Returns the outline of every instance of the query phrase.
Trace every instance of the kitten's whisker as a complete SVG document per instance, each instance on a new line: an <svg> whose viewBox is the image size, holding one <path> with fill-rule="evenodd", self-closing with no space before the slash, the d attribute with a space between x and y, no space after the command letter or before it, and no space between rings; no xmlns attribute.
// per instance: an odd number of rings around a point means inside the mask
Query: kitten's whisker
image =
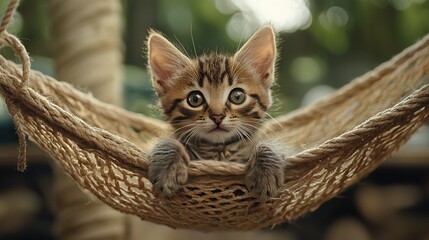
<svg viewBox="0 0 429 240"><path fill-rule="evenodd" d="M191 128L183 133L180 137L181 140L183 137L183 142L185 142L191 135L192 137L192 134L198 127L199 126L195 126Z"/></svg>
<svg viewBox="0 0 429 240"><path fill-rule="evenodd" d="M193 26L191 21L191 39L194 51L195 57L197 57L197 53L194 40L193 35Z"/></svg>
<svg viewBox="0 0 429 240"><path fill-rule="evenodd" d="M190 56L187 51L184 47L183 45L177 37L178 36L174 35L175 38L180 45L181 47L188 57L189 59L190 57Z"/></svg>
<svg viewBox="0 0 429 240"><path fill-rule="evenodd" d="M250 119L248 120L242 120L240 123L240 124L243 123L251 125L255 127L260 127L263 123L263 121L259 119L257 120Z"/></svg>
<svg viewBox="0 0 429 240"><path fill-rule="evenodd" d="M192 70L188 71L187 70L187 74L189 74L189 78L192 79L198 79L199 77L199 73L197 69L196 68L192 68Z"/></svg>
<svg viewBox="0 0 429 240"><path fill-rule="evenodd" d="M244 67L238 67L237 69L233 68L235 69L232 69L232 74L234 77L238 76L246 70ZM237 78L237 80L240 79L251 79L249 78L245 78L239 77L241 78Z"/></svg>
<svg viewBox="0 0 429 240"><path fill-rule="evenodd" d="M254 137L248 133L249 129L246 127L242 125L238 126L238 128L243 136L247 140L251 143L252 149L253 147L255 152L256 150L256 146L257 142L256 144Z"/></svg>
<svg viewBox="0 0 429 240"><path fill-rule="evenodd" d="M251 58L250 57L243 60L245 61L240 63L243 65L251 66L251 63L255 61L256 59L257 61L257 57ZM242 67L238 69L240 71L236 72L234 68L233 71L234 69L233 74L234 76L239 75L241 72L246 70L247 69ZM249 51L251 49L245 49L243 53L246 54L245 52Z"/></svg>
<svg viewBox="0 0 429 240"><path fill-rule="evenodd" d="M244 27L242 32L240 38L236 51L237 52L239 51L241 43L242 43L243 37L248 25L248 23L246 23L245 27Z"/></svg>
<svg viewBox="0 0 429 240"><path fill-rule="evenodd" d="M183 126L176 129L172 132L170 134L168 137L170 137L177 132L183 129L194 125L193 123L189 124Z"/></svg>
<svg viewBox="0 0 429 240"><path fill-rule="evenodd" d="M262 125L262 124L257 123L259 122L242 122L239 124L241 124L251 127L251 128L256 130L257 131L259 130Z"/></svg>
<svg viewBox="0 0 429 240"><path fill-rule="evenodd" d="M249 119L244 119L241 121L245 122L252 123L256 124L261 125L265 122L264 121L263 119L258 119L260 118L257 119L251 118Z"/></svg>
<svg viewBox="0 0 429 240"><path fill-rule="evenodd" d="M244 139L243 135L241 133L238 128L234 128L234 131L238 137L240 141L243 141Z"/></svg>
<svg viewBox="0 0 429 240"><path fill-rule="evenodd" d="M248 131L249 135L254 135L257 131L258 129L252 126L249 126L245 124L241 124L241 127L246 130L247 133Z"/></svg>
<svg viewBox="0 0 429 240"><path fill-rule="evenodd" d="M190 130L187 130L183 132L178 136L177 137L178 141L183 142L181 141L184 136L188 136L187 135L189 131Z"/></svg>
<svg viewBox="0 0 429 240"><path fill-rule="evenodd" d="M186 136L184 137L183 142L185 142L189 140L193 135L198 128L196 127L193 128L189 131L188 132Z"/></svg>
<svg viewBox="0 0 429 240"><path fill-rule="evenodd" d="M201 137L201 134L198 134L196 139L194 140L196 140L195 144L200 141Z"/></svg>
<svg viewBox="0 0 429 240"><path fill-rule="evenodd" d="M281 127L283 127L278 120L273 117L267 112L264 113L270 118L277 124Z"/></svg>
<svg viewBox="0 0 429 240"><path fill-rule="evenodd" d="M199 128L195 128L189 135L184 145L187 146L190 140L193 136L193 135L199 131L200 129Z"/></svg>
<svg viewBox="0 0 429 240"><path fill-rule="evenodd" d="M237 129L240 130L240 131L244 136L247 140L248 139L252 144L256 144L253 139L251 135L247 132L248 130L249 129L244 126L237 126Z"/></svg>
<svg viewBox="0 0 429 240"><path fill-rule="evenodd" d="M238 137L239 141L243 141L242 140L239 134L238 133L238 132L234 127L233 131L234 135Z"/></svg>
<svg viewBox="0 0 429 240"><path fill-rule="evenodd" d="M178 128L171 133L174 133L187 127L195 125L192 123L189 124L187 124L183 126Z"/></svg>
<svg viewBox="0 0 429 240"><path fill-rule="evenodd" d="M246 118L241 121L253 122L251 123L255 122L259 123L263 123L263 120L258 118Z"/></svg>
<svg viewBox="0 0 429 240"><path fill-rule="evenodd" d="M182 139L183 138L185 137L185 139L187 135L191 132L197 128L197 126L195 126L183 132L177 137L180 142Z"/></svg>
<svg viewBox="0 0 429 240"><path fill-rule="evenodd" d="M249 127L247 128L254 130L253 136L254 135L256 136L252 138L259 138L257 137L262 138L260 137L266 138L270 138L270 135L262 131L260 131L260 125L262 124L260 124L257 126L256 126L253 124L252 124L245 122L240 123L245 127Z"/></svg>
<svg viewBox="0 0 429 240"><path fill-rule="evenodd" d="M245 140L244 137L238 129L234 129L234 130L237 134L238 137L240 141L244 141Z"/></svg>
<svg viewBox="0 0 429 240"><path fill-rule="evenodd" d="M249 128L248 128L244 126L240 126L240 129L244 130L242 132L246 138L247 138L252 141L253 141L253 140L249 132Z"/></svg>

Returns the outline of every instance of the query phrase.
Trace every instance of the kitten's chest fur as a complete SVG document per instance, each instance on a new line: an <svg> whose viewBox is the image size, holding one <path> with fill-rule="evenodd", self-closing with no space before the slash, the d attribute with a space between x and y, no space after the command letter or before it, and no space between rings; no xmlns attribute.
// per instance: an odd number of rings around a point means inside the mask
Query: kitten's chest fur
<svg viewBox="0 0 429 240"><path fill-rule="evenodd" d="M218 161L239 162L244 163L248 161L254 152L254 146L251 142L247 141L236 141L236 142L224 144L218 144L218 145L207 143L202 143L186 144L186 148L190 156L191 160L214 160Z"/></svg>

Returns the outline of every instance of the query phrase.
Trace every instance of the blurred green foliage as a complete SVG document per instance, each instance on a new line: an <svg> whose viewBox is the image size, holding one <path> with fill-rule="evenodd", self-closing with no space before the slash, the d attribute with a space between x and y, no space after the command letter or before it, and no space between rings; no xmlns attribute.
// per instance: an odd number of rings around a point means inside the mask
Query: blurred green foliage
<svg viewBox="0 0 429 240"><path fill-rule="evenodd" d="M429 0L371 0L349 1L334 0L318 1L307 1L312 17L311 25L305 30L279 34L279 56L276 92L278 109L273 115L277 115L299 107L305 93L316 86L325 85L338 88L390 58L425 35L429 32ZM149 78L145 70L146 64L144 43L150 28L163 32L171 40L185 52L191 56L210 51L216 51L233 53L240 44L228 35L228 23L237 11L219 11L219 5L225 2L220 0L208 0L204 1L194 0L181 1L161 0L157 1L143 0L122 0L124 11L124 39L125 45L124 60L127 65L125 76L125 89L126 107L134 111L158 115ZM52 62L47 61L51 56L49 0L23 0L19 8L20 18L16 32L33 57L33 66L52 74ZM0 1L0 9L4 9L6 1Z"/></svg>

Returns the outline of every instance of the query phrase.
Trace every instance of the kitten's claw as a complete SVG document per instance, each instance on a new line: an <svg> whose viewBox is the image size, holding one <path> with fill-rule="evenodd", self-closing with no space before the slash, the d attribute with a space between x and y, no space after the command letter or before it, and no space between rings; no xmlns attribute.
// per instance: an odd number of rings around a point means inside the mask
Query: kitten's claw
<svg viewBox="0 0 429 240"><path fill-rule="evenodd" d="M163 140L156 144L149 157L150 162L149 167L149 179L152 183L153 187L152 188L155 194L159 194L163 197L170 197L181 190L186 182L188 177L187 172L187 167L189 163L189 157L184 148L180 143L174 140Z"/></svg>
<svg viewBox="0 0 429 240"><path fill-rule="evenodd" d="M283 184L284 176L284 162L278 155L274 153L272 149L264 145L259 146L255 155L253 159L252 158L247 167L247 173L245 177L245 183L247 188L251 193L255 195L261 200L266 200L267 198L276 197L279 195L279 191Z"/></svg>
<svg viewBox="0 0 429 240"><path fill-rule="evenodd" d="M255 172L252 174L247 174L245 182L248 189L251 193L257 196L260 200L264 200L271 197L277 197L279 193L279 189L280 189L282 185L277 183L282 182L283 177L283 173L278 172L273 174L261 173L262 172L257 173ZM256 185L251 185L253 183Z"/></svg>
<svg viewBox="0 0 429 240"><path fill-rule="evenodd" d="M187 165L178 163L174 169L167 170L163 173L156 173L152 172L150 179L153 184L153 189L154 193L163 197L170 197L184 189L182 188L186 182L187 178ZM157 177L152 177L157 174Z"/></svg>

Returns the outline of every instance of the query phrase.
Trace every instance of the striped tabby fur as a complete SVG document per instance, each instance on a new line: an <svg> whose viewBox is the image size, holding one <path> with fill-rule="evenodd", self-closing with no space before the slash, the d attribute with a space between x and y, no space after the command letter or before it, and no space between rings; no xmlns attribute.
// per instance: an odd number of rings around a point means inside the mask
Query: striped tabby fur
<svg viewBox="0 0 429 240"><path fill-rule="evenodd" d="M172 125L174 132L171 138L161 140L155 146L150 155L149 176L153 184L153 190L165 196L170 196L182 188L187 178L186 167L191 160L209 160L243 162L247 164L246 187L260 198L275 196L283 181L283 171L284 167L281 154L270 144L262 142L257 136L267 110L271 104L271 93L270 88L273 82L276 50L275 37L271 26L264 26L256 32L246 44L234 55L216 54L204 55L191 59L185 56L166 39L156 32L151 32L148 41L149 65L152 77L153 85L159 98L166 120Z"/></svg>

